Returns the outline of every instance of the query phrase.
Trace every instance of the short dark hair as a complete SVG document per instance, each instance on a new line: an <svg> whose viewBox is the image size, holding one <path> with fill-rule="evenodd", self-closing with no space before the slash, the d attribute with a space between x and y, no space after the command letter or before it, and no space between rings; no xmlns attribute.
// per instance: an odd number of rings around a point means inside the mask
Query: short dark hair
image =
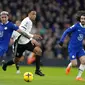
<svg viewBox="0 0 85 85"><path fill-rule="evenodd" d="M28 15L31 11L37 11L34 9L29 9L28 11Z"/></svg>
<svg viewBox="0 0 85 85"><path fill-rule="evenodd" d="M81 10L82 11L78 11L76 15L76 17L77 21L80 21L80 17L83 16L85 16L85 11Z"/></svg>

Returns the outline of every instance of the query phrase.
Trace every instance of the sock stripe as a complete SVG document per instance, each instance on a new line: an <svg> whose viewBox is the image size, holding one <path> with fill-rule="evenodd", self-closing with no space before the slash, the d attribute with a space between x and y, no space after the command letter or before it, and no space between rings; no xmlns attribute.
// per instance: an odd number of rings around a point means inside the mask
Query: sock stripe
<svg viewBox="0 0 85 85"><path fill-rule="evenodd" d="M80 69L78 69L81 71L84 71Z"/></svg>

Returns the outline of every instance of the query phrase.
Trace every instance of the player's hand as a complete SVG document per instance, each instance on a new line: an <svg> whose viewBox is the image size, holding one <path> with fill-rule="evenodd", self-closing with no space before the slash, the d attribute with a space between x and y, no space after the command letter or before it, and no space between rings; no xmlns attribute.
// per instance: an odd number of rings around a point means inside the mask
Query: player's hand
<svg viewBox="0 0 85 85"><path fill-rule="evenodd" d="M63 44L64 43L60 41L59 43L58 43L60 48L62 48Z"/></svg>
<svg viewBox="0 0 85 85"><path fill-rule="evenodd" d="M39 43L34 39L31 40L32 45L39 46L40 46L40 43Z"/></svg>
<svg viewBox="0 0 85 85"><path fill-rule="evenodd" d="M42 37L40 35L36 34L34 34L33 38L36 39L42 39Z"/></svg>

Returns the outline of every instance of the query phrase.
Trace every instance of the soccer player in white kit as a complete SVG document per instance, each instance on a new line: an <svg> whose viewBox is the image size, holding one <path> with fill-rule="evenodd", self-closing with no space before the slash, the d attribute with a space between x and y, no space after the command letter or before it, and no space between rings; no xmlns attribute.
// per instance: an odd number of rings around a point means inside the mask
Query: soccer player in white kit
<svg viewBox="0 0 85 85"><path fill-rule="evenodd" d="M14 64L15 62L15 64L23 60L23 52L26 50L30 51L35 53L36 59L36 67L35 74L40 75L38 76L43 76L45 75L41 72L40 67L40 56L42 56L42 51L40 47L40 45L35 39L31 38L29 39L23 36L18 33L19 36L18 37L17 41L15 45L15 56L14 60L11 60L4 64L3 67L2 67L5 72L8 65L10 65ZM34 35L30 33L32 28L32 23L33 25L32 20L33 22L36 18L36 11L31 11L28 13L28 17L25 18L21 23L19 27L31 37L38 37L38 35L34 34ZM17 35L16 31L14 34L15 35ZM16 45L17 43L17 47L16 49Z"/></svg>

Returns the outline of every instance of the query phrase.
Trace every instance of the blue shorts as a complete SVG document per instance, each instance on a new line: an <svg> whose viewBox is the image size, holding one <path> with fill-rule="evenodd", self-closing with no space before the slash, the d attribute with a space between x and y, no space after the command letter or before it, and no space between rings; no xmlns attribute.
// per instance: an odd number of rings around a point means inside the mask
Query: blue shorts
<svg viewBox="0 0 85 85"><path fill-rule="evenodd" d="M0 48L0 57L2 57L6 51L6 50Z"/></svg>
<svg viewBox="0 0 85 85"><path fill-rule="evenodd" d="M73 49L70 49L68 50L69 54L70 60L73 60L77 58L81 58L80 57L85 55L85 50L83 48L78 50L77 51Z"/></svg>

